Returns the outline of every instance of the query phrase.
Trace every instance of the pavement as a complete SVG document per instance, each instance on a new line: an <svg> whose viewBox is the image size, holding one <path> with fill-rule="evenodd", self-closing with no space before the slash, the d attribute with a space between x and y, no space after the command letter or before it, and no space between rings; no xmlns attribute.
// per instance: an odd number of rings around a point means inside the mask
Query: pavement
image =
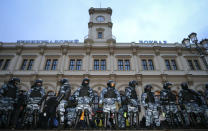
<svg viewBox="0 0 208 131"><path fill-rule="evenodd" d="M156 130L159 131L208 131L208 129L163 129L161 130ZM62 130L55 129L53 130L28 130L31 131L66 131L70 129ZM93 131L97 130L102 131L119 131L117 130L103 130L95 129L93 130L78 130L81 131ZM150 130L152 129L148 130L144 130L142 129L140 130L128 130L131 131L156 131L154 130ZM5 129L1 129L1 131L15 131L13 130ZM118 130L121 131L129 131L127 130ZM25 130L17 130L20 131L27 131ZM69 130L72 131L79 131L77 130Z"/></svg>

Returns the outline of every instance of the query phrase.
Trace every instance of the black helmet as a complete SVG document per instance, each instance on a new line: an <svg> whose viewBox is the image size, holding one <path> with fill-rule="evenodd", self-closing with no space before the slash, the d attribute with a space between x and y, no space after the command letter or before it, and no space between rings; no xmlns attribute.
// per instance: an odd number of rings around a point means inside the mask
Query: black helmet
<svg viewBox="0 0 208 131"><path fill-rule="evenodd" d="M146 92L150 92L152 88L153 87L149 84L145 86L144 91Z"/></svg>
<svg viewBox="0 0 208 131"><path fill-rule="evenodd" d="M110 87L114 88L115 86L115 82L113 80L109 80L107 84L108 87Z"/></svg>
<svg viewBox="0 0 208 131"><path fill-rule="evenodd" d="M82 86L86 87L90 85L89 84L90 80L88 78L84 78L82 82Z"/></svg>
<svg viewBox="0 0 208 131"><path fill-rule="evenodd" d="M138 82L134 80L133 80L129 82L129 86L132 87L136 87L137 84L138 86Z"/></svg>
<svg viewBox="0 0 208 131"><path fill-rule="evenodd" d="M163 85L163 88L165 89L169 89L171 88L167 88L173 84L169 82L165 82Z"/></svg>
<svg viewBox="0 0 208 131"><path fill-rule="evenodd" d="M207 84L206 82L205 87L208 91L208 83Z"/></svg>
<svg viewBox="0 0 208 131"><path fill-rule="evenodd" d="M185 82L181 83L182 90L183 89L185 90L188 89L188 84Z"/></svg>
<svg viewBox="0 0 208 131"><path fill-rule="evenodd" d="M67 83L70 81L66 78L64 78L60 80L61 85L62 84Z"/></svg>
<svg viewBox="0 0 208 131"><path fill-rule="evenodd" d="M10 79L9 82L10 83L15 84L19 84L20 83L20 79L15 77L14 77Z"/></svg>
<svg viewBox="0 0 208 131"><path fill-rule="evenodd" d="M38 79L36 80L35 81L35 86L42 86L43 81L41 80L43 79ZM40 83L40 85L37 84Z"/></svg>

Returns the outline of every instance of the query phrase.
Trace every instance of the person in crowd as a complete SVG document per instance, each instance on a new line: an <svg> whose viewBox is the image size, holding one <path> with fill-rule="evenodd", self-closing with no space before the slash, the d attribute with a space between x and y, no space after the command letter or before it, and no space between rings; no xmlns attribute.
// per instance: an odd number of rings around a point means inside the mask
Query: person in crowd
<svg viewBox="0 0 208 131"><path fill-rule="evenodd" d="M104 127L107 128L107 126L114 127L112 126L116 127L118 125L118 121L117 116L118 110L121 105L121 98L119 93L115 87L115 82L111 80L109 80L107 84L107 88L104 88L101 93L100 98L99 104L102 105L103 105L104 119L105 117L104 123Z"/></svg>

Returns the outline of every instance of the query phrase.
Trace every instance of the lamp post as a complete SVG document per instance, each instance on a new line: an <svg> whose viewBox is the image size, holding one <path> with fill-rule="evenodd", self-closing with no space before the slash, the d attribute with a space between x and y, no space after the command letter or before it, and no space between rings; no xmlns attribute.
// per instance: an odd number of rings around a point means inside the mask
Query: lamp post
<svg viewBox="0 0 208 131"><path fill-rule="evenodd" d="M197 33L193 33L195 32L191 33L191 34L187 36L190 38L184 38L182 42L182 43L185 47L190 49L193 48L192 45L192 43L195 44L195 47L201 58L206 67L207 71L208 69L208 64L205 57L208 53L208 39L205 39L201 40L198 44Z"/></svg>

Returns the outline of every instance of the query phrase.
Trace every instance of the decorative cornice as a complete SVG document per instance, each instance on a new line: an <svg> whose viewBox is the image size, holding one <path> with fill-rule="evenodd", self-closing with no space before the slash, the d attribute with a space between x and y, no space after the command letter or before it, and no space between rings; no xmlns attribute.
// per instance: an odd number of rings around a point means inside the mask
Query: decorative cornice
<svg viewBox="0 0 208 131"><path fill-rule="evenodd" d="M88 43L89 44L85 44L86 52L87 56L88 55L91 53L91 49L92 45Z"/></svg>
<svg viewBox="0 0 208 131"><path fill-rule="evenodd" d="M112 28L113 24L112 22L108 22L108 27Z"/></svg>
<svg viewBox="0 0 208 131"><path fill-rule="evenodd" d="M89 22L88 24L88 28L91 28L93 26L93 22Z"/></svg>
<svg viewBox="0 0 208 131"><path fill-rule="evenodd" d="M168 82L167 81L167 74L161 74L160 77L161 75L161 79L162 83Z"/></svg>
<svg viewBox="0 0 208 131"><path fill-rule="evenodd" d="M182 55L182 50L180 46L176 46L176 51L179 57L180 56Z"/></svg>
<svg viewBox="0 0 208 131"><path fill-rule="evenodd" d="M46 43L45 43L41 45L39 45L40 51L39 53L42 55L44 54L46 47Z"/></svg>
<svg viewBox="0 0 208 131"><path fill-rule="evenodd" d="M112 38L110 38L105 41L108 43L116 43L116 40Z"/></svg>
<svg viewBox="0 0 208 131"><path fill-rule="evenodd" d="M189 85L193 85L193 81L192 76L194 75L190 74L186 74L186 78Z"/></svg>
<svg viewBox="0 0 208 131"><path fill-rule="evenodd" d="M17 46L16 44L16 54L19 55L21 54L23 47L23 45L22 44L18 44Z"/></svg>
<svg viewBox="0 0 208 131"><path fill-rule="evenodd" d="M153 48L155 52L155 53L157 56L160 55L160 50L161 46L154 46Z"/></svg>
<svg viewBox="0 0 208 131"><path fill-rule="evenodd" d="M114 53L115 44L114 43L110 43L109 46L109 52L112 56Z"/></svg>
<svg viewBox="0 0 208 131"><path fill-rule="evenodd" d="M89 78L90 76L90 74L89 73L85 73L84 75L83 73L83 80L85 78Z"/></svg>
<svg viewBox="0 0 208 131"><path fill-rule="evenodd" d="M66 55L68 52L68 48L67 50L68 46L66 45L61 45L62 53L64 55Z"/></svg>
<svg viewBox="0 0 208 131"><path fill-rule="evenodd" d="M136 46L134 42L131 43L132 53L133 55L137 55L137 50Z"/></svg>
<svg viewBox="0 0 208 131"><path fill-rule="evenodd" d="M89 10L89 13L90 15L94 13L95 11L95 10L92 6Z"/></svg>
<svg viewBox="0 0 208 131"><path fill-rule="evenodd" d="M116 79L116 74L110 74L109 76L110 80L111 80L115 81Z"/></svg>
<svg viewBox="0 0 208 131"><path fill-rule="evenodd" d="M137 80L139 85L142 85L142 74L135 74L136 80Z"/></svg>

